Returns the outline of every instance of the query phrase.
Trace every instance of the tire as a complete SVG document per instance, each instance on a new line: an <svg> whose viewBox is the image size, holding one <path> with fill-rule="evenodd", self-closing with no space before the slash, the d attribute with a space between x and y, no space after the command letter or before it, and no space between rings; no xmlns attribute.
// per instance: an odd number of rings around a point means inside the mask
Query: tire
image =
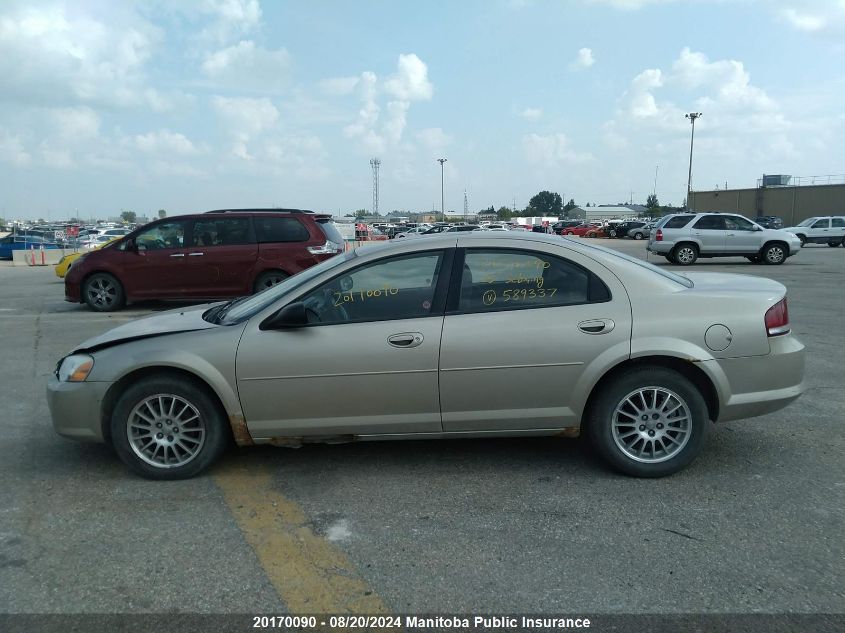
<svg viewBox="0 0 845 633"><path fill-rule="evenodd" d="M609 237L611 238L615 238L617 237L617 233L615 230L611 230L609 233Z"/></svg>
<svg viewBox="0 0 845 633"><path fill-rule="evenodd" d="M119 398L110 421L111 440L117 454L130 470L143 477L155 480L173 480L190 478L204 471L218 458L229 442L225 418L218 405L205 388L185 377L164 373L142 379L128 387Z"/></svg>
<svg viewBox="0 0 845 633"><path fill-rule="evenodd" d="M806 236L802 234L796 234L799 239L801 243L801 247L803 248L806 244L807 240Z"/></svg>
<svg viewBox="0 0 845 633"><path fill-rule="evenodd" d="M694 244L688 243L682 243L675 247L673 251L673 259L678 265L687 266L694 264L698 257L698 249Z"/></svg>
<svg viewBox="0 0 845 633"><path fill-rule="evenodd" d="M108 312L121 309L125 303L125 293L121 283L113 275L106 273L94 273L85 280L82 286L82 293L83 299L90 309L99 312Z"/></svg>
<svg viewBox="0 0 845 633"><path fill-rule="evenodd" d="M258 293L283 281L289 277L288 273L278 270L273 271L267 271L261 274L257 277L253 287L253 292Z"/></svg>
<svg viewBox="0 0 845 633"><path fill-rule="evenodd" d="M675 262L675 261L672 254L671 253L664 256L667 261L672 264L676 263Z"/></svg>
<svg viewBox="0 0 845 633"><path fill-rule="evenodd" d="M595 450L615 469L625 474L638 477L661 477L673 474L688 466L701 452L708 429L708 410L703 396L689 380L675 371L659 367L646 367L628 370L610 379L593 397L586 418L586 433ZM642 420L641 415L649 416L647 420ZM654 402L655 389L658 397Z"/></svg>
<svg viewBox="0 0 845 633"><path fill-rule="evenodd" d="M762 261L769 265L780 265L784 263L788 256L788 247L781 243L772 243L764 246L761 253Z"/></svg>
<svg viewBox="0 0 845 633"><path fill-rule="evenodd" d="M642 233L638 232L635 232L633 236L635 240L640 240L644 239L644 235Z"/></svg>
<svg viewBox="0 0 845 633"><path fill-rule="evenodd" d="M828 246L831 247L837 247L841 244L837 242L828 242Z"/></svg>

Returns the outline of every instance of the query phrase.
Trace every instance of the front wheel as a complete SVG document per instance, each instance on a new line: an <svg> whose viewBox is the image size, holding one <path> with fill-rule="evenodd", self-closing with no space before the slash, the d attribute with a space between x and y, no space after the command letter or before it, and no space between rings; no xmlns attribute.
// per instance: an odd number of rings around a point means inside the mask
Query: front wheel
<svg viewBox="0 0 845 633"><path fill-rule="evenodd" d="M148 479L163 480L183 479L195 476L210 466L222 452L227 442L225 419L217 404L206 391L194 382L183 377L163 374L143 379L132 384L118 399L110 423L112 443L120 459L134 472Z"/></svg>
<svg viewBox="0 0 845 633"><path fill-rule="evenodd" d="M705 401L698 389L686 378L677 372L659 367L646 367L627 371L616 376L601 388L592 401L586 418L587 434L595 449L611 466L625 474L640 477L661 477L678 472L691 463L701 451L707 430L708 413Z"/></svg>
<svg viewBox="0 0 845 633"><path fill-rule="evenodd" d="M113 311L122 308L125 302L125 294L122 285L113 275L106 273L95 273L86 279L82 288L82 292L85 303L94 311L102 312Z"/></svg>
<svg viewBox="0 0 845 633"><path fill-rule="evenodd" d="M785 246L781 244L772 244L764 247L762 254L762 258L765 263L771 265L778 265L783 264L787 257L787 251Z"/></svg>

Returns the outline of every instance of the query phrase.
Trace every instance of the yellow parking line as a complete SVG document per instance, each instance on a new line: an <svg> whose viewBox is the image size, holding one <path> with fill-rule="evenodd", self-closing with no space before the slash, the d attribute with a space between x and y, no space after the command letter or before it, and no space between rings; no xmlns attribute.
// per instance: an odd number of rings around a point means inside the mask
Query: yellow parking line
<svg viewBox="0 0 845 633"><path fill-rule="evenodd" d="M214 475L214 479L246 540L253 549L270 581L292 614L340 613L351 614L373 614L388 613L387 607L359 575L354 565L341 550L310 529L307 515L299 505L283 496L273 485L272 473L265 467L236 458L223 465Z"/></svg>

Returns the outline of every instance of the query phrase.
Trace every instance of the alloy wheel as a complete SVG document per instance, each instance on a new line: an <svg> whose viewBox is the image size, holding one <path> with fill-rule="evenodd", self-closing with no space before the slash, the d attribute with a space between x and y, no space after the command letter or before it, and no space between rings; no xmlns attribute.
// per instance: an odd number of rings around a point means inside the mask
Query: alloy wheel
<svg viewBox="0 0 845 633"><path fill-rule="evenodd" d="M640 388L626 395L616 407L612 415L612 437L617 447L629 458L641 463L659 463L670 459L681 451L687 444L691 436L691 419L689 406L678 394L664 387L650 386Z"/></svg>
<svg viewBox="0 0 845 633"><path fill-rule="evenodd" d="M167 469L182 466L193 460L201 451L205 442L206 432L205 423L196 407L187 400L174 394L156 394L146 398L134 407L128 417L126 428L127 437L132 450L141 460L154 467Z"/></svg>
<svg viewBox="0 0 845 633"><path fill-rule="evenodd" d="M118 296L118 288L108 279L103 277L99 277L88 285L87 292L90 302L98 307L109 308L115 304Z"/></svg>

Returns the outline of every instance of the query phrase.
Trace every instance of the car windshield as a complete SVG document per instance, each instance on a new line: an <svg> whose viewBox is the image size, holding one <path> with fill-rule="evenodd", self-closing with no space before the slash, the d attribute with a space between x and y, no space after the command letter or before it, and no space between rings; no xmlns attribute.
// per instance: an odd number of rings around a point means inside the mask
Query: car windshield
<svg viewBox="0 0 845 633"><path fill-rule="evenodd" d="M341 264L357 256L353 250L349 252L335 256L286 279L280 283L254 295L237 299L230 303L223 313L208 311L204 314L203 319L228 325L237 323L252 316L273 303L288 292L306 283L316 276Z"/></svg>
<svg viewBox="0 0 845 633"><path fill-rule="evenodd" d="M797 226L809 226L813 224L818 218L816 217L813 217L806 219L798 224Z"/></svg>

